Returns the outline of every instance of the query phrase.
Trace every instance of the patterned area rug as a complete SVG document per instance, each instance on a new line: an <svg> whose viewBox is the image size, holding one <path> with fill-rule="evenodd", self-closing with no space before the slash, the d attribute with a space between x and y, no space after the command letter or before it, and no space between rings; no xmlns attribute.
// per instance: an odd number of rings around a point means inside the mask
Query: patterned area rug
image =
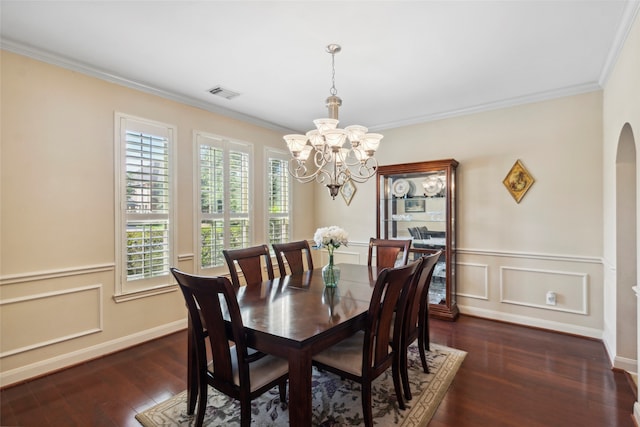
<svg viewBox="0 0 640 427"><path fill-rule="evenodd" d="M400 410L397 404L390 370L376 379L373 384L373 414L375 423L384 426L393 424L407 427L426 426L435 412L466 355L466 352L431 343L431 351L427 353L430 373L426 375L422 370L417 346L415 342L409 349L409 374L413 399L407 403L407 409ZM359 426L364 424L362 418L360 385L327 372L321 373L314 368L312 381L313 399L313 425L325 427ZM186 415L186 390L169 399L135 416L144 427L169 427L188 426L194 417ZM258 426L281 426L288 425L288 411L279 398L277 386L252 402L252 424ZM239 426L239 403L210 388L204 426Z"/></svg>

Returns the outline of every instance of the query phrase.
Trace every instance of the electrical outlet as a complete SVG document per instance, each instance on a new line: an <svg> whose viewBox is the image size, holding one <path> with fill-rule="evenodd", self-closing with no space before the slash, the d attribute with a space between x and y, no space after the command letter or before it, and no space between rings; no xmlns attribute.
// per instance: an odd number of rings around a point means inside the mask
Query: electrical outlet
<svg viewBox="0 0 640 427"><path fill-rule="evenodd" d="M548 291L546 294L546 304L555 306L557 302L557 300L556 293L552 291Z"/></svg>

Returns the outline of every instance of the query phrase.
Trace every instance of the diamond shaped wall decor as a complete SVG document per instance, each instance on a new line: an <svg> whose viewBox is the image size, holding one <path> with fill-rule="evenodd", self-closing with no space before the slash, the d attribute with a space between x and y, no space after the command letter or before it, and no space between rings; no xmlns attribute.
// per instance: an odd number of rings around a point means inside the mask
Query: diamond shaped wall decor
<svg viewBox="0 0 640 427"><path fill-rule="evenodd" d="M503 181L503 183L516 202L519 203L529 189L535 181L519 159L518 159L512 167Z"/></svg>

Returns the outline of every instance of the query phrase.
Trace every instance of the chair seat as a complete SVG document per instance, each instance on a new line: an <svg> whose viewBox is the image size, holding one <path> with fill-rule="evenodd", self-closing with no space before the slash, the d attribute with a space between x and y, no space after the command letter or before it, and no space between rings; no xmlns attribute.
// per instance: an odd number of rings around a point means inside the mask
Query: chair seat
<svg viewBox="0 0 640 427"><path fill-rule="evenodd" d="M342 371L347 372L356 376L362 376L362 366L364 335L364 331L359 331L350 337L313 356L313 360L336 368ZM390 353L393 349L389 347Z"/></svg>
<svg viewBox="0 0 640 427"><path fill-rule="evenodd" d="M288 372L288 361L279 357L268 355L265 356L255 361L250 363L250 374L251 393ZM230 352L232 356L232 366L234 379L234 383L239 386L240 384L235 345L230 348ZM210 362L208 367L211 372L214 372L213 362Z"/></svg>

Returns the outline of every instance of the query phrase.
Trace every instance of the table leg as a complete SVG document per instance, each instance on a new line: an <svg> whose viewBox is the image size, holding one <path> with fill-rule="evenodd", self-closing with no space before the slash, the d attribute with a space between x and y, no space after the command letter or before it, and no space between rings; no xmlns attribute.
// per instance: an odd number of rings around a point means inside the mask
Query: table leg
<svg viewBox="0 0 640 427"><path fill-rule="evenodd" d="M311 383L312 373L311 352L302 350L304 351L291 351L289 355L289 401L288 408L289 412L290 426L297 427L307 427L311 425L312 403Z"/></svg>

